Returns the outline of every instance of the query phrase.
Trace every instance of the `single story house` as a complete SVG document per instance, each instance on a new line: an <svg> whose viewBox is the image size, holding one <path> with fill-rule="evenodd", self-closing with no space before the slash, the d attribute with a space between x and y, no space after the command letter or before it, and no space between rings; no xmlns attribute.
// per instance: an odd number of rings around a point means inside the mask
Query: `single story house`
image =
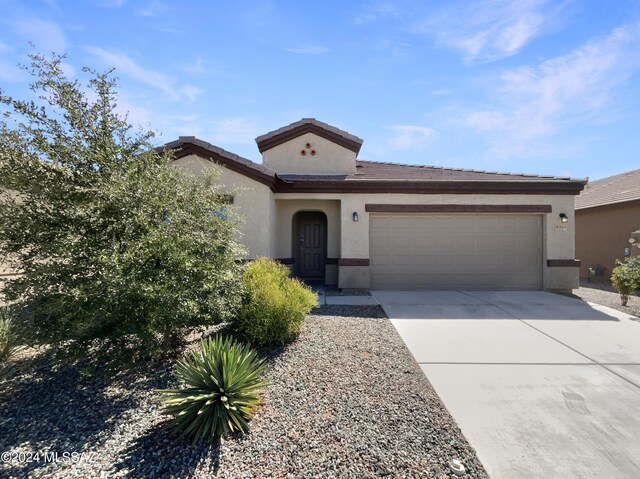
<svg viewBox="0 0 640 479"><path fill-rule="evenodd" d="M638 248L631 245L640 241L640 235L633 232L640 230L640 168L590 182L576 199L576 255L583 261L580 270L580 278L600 282L608 282L616 259L622 260L626 257L639 254Z"/></svg>
<svg viewBox="0 0 640 479"><path fill-rule="evenodd" d="M248 248L250 257L269 256L289 266L295 276L347 289L494 289L567 291L578 286L578 262L574 254L574 198L583 188L586 181L567 178L366 161L357 158L363 139L310 117L256 138L263 163L258 164L193 137L182 137L164 146L175 151L175 165L199 174L214 165L221 167L220 182L235 195L233 203L245 220L242 239Z"/></svg>

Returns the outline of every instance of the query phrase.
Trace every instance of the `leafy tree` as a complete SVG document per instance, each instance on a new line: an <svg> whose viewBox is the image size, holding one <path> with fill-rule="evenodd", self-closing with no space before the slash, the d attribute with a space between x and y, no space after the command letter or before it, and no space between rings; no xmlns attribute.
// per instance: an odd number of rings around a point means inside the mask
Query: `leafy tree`
<svg viewBox="0 0 640 479"><path fill-rule="evenodd" d="M20 301L36 338L59 345L61 351L86 356L90 351L107 352L132 359L157 355L167 348L178 336L178 328L227 320L237 308L242 250L236 240L235 219L219 213L225 208L225 198L215 185L213 174L199 179L171 165L171 152L152 148L153 133L136 129L117 113L117 82L110 71L102 73L84 67L83 71L90 79L86 84L67 78L60 67L65 56L55 55L50 57L34 54L27 69L34 78L31 88L38 100L30 101L17 100L0 92L0 102L7 110L0 125L0 229L0 256L16 257L23 274L7 284L3 291L10 301Z"/></svg>

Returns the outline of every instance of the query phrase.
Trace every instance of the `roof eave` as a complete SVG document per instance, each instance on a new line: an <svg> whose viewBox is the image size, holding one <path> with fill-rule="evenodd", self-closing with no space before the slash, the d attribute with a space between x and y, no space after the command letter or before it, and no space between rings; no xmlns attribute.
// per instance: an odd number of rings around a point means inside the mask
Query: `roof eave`
<svg viewBox="0 0 640 479"><path fill-rule="evenodd" d="M284 131L280 133L274 132L269 133L256 138L256 142L260 153L264 152L286 142L308 133L312 133L345 148L358 154L364 140L354 137L348 136L312 123L303 123L295 127Z"/></svg>
<svg viewBox="0 0 640 479"><path fill-rule="evenodd" d="M289 193L303 192L314 193L402 193L425 194L485 194L576 195L583 189L584 185L581 181L498 181L460 180L455 181L443 180L414 181L400 180L346 180L344 181L313 181L283 182L277 187L276 192Z"/></svg>
<svg viewBox="0 0 640 479"><path fill-rule="evenodd" d="M619 205L625 203L640 202L640 197L636 198L626 199L621 200L589 205L581 206L576 206L575 209L576 211L602 207Z"/></svg>
<svg viewBox="0 0 640 479"><path fill-rule="evenodd" d="M222 165L232 171L236 172L268 186L274 191L276 174L268 169L249 160L221 149L212 147L200 140L195 139L193 140L179 140L169 143L155 150L169 149L174 151L174 158L179 159L193 154L208 160Z"/></svg>

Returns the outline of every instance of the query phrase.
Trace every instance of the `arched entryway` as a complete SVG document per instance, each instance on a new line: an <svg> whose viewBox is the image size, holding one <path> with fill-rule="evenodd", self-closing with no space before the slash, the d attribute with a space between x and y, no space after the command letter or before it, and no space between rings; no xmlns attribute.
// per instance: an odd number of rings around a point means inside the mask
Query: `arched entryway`
<svg viewBox="0 0 640 479"><path fill-rule="evenodd" d="M306 280L325 280L325 271L327 252L327 217L323 212L317 211L300 211L293 216L293 239L292 243L293 249L293 257L295 258L294 271L296 276Z"/></svg>

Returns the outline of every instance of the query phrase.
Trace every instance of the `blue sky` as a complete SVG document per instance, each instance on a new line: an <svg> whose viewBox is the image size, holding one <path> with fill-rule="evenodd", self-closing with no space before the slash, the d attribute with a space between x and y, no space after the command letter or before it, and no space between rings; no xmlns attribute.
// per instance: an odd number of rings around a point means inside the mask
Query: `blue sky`
<svg viewBox="0 0 640 479"><path fill-rule="evenodd" d="M261 161L254 137L305 117L314 117L364 138L360 159L493 170L597 178L640 167L640 0L596 0L354 1L166 1L88 0L0 1L0 87L9 95L27 97L29 77L15 65L27 63L34 42L37 52L68 52L68 74L83 78L79 67L115 68L120 79L120 111L129 113L130 120L159 132L158 143L170 142L180 135L193 135L253 160Z"/></svg>

